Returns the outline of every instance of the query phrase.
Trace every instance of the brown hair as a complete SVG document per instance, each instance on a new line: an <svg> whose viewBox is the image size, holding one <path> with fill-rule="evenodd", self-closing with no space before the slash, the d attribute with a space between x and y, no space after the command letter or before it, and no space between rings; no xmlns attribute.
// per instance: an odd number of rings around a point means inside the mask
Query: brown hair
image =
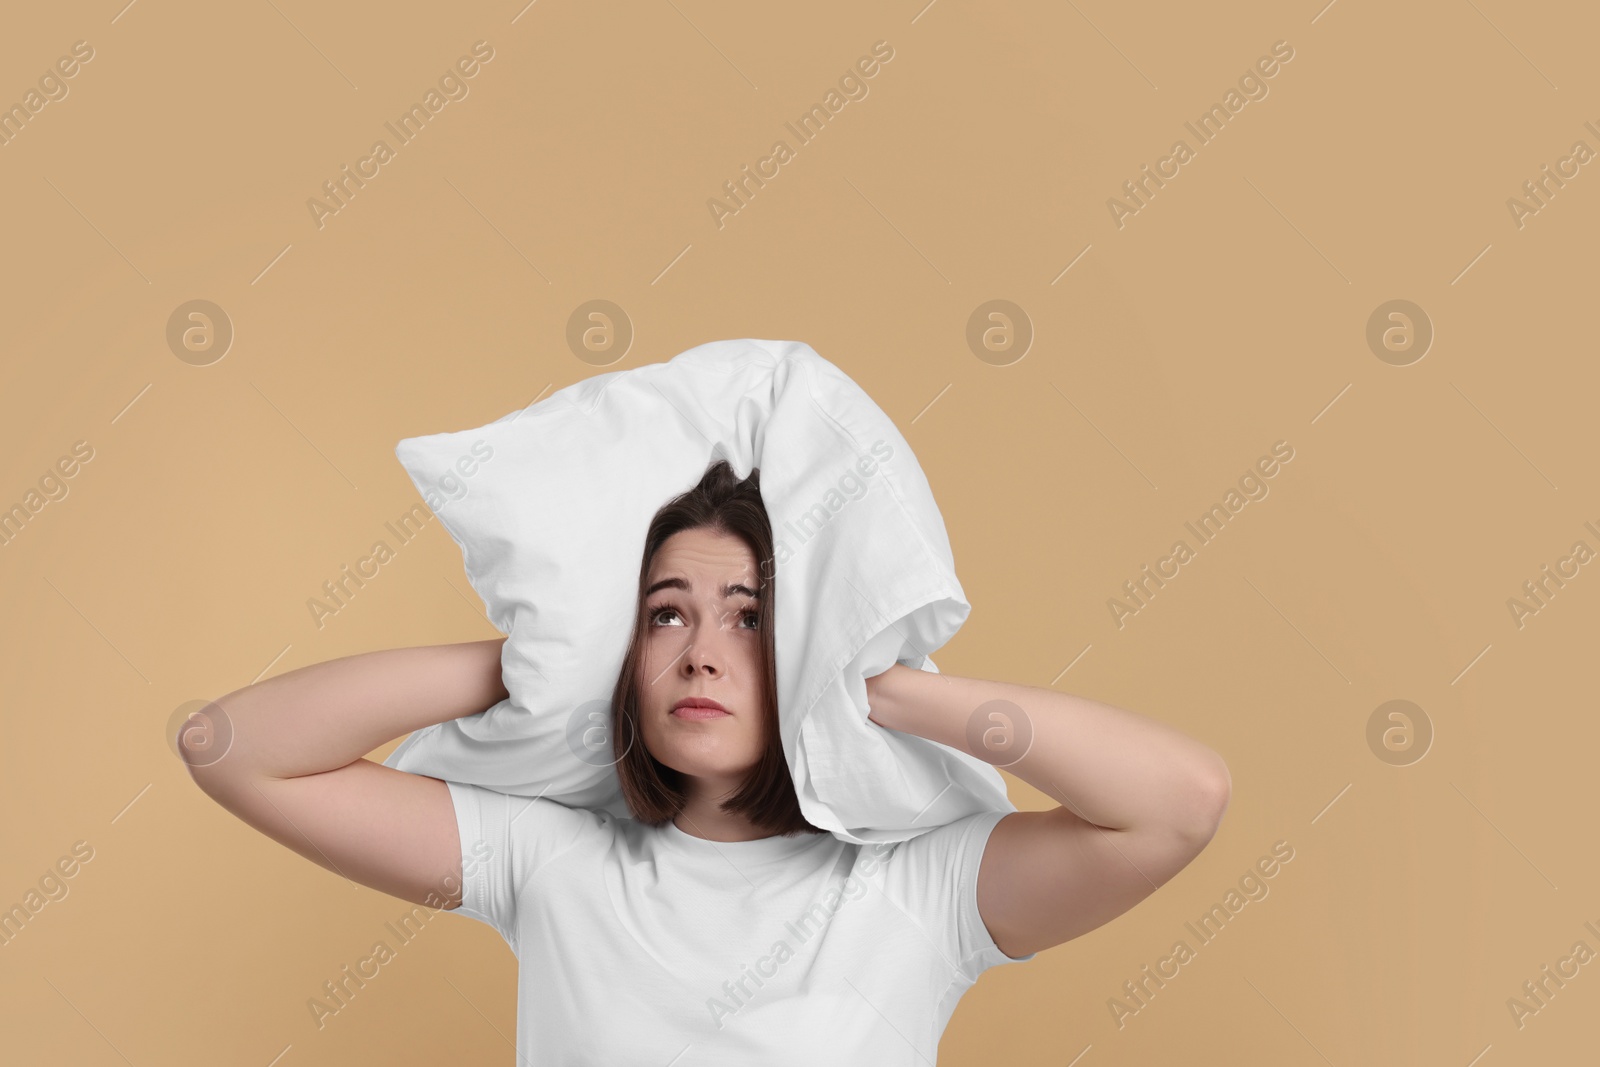
<svg viewBox="0 0 1600 1067"><path fill-rule="evenodd" d="M641 822L658 827L680 813L687 799L682 773L659 762L642 743L639 702L647 622L645 592L653 559L669 537L686 529L707 528L738 537L748 546L758 564L760 701L765 741L761 757L738 789L720 805L724 811L744 815L757 826L779 835L822 831L803 817L782 747L779 727L774 636L773 542L770 523L759 489L759 467L741 481L725 459L711 463L696 486L666 503L654 516L647 530L641 566L633 632L611 700L615 766L629 811Z"/></svg>

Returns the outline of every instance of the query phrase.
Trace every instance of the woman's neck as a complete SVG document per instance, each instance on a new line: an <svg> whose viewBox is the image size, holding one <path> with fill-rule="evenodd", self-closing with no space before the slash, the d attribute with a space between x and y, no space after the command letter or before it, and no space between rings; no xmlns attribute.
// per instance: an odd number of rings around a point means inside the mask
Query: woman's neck
<svg viewBox="0 0 1600 1067"><path fill-rule="evenodd" d="M683 832L713 841L745 841L773 836L770 832L757 826L746 815L723 811L720 806L722 801L732 794L732 788L709 784L702 780L689 782L689 795L683 809L672 821Z"/></svg>

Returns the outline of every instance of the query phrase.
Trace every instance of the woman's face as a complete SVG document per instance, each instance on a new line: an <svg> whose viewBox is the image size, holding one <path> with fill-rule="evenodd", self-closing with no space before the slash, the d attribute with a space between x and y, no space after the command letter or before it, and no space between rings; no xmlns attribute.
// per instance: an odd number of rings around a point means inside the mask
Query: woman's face
<svg viewBox="0 0 1600 1067"><path fill-rule="evenodd" d="M640 716L645 747L658 761L688 776L725 780L714 784L718 793L735 788L760 757L765 739L761 704L759 597L762 591L753 554L741 538L704 527L680 531L665 541L653 559L646 585L643 673L640 690ZM724 710L678 707L687 698L707 698Z"/></svg>

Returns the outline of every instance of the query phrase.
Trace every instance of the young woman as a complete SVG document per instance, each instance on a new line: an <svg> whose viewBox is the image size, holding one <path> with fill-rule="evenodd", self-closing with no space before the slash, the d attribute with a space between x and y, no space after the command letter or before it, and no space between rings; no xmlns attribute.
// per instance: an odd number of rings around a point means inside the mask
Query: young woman
<svg viewBox="0 0 1600 1067"><path fill-rule="evenodd" d="M419 904L459 910L496 928L519 958L517 1053L524 1064L688 1067L704 1065L931 1064L954 1005L984 970L1068 941L1126 911L1187 865L1213 836L1229 800L1231 781L1221 757L1194 739L1139 714L1043 688L893 667L867 682L871 721L997 761L984 738L1031 736L1008 750L1006 769L1060 803L1046 810L972 815L893 845L853 846L805 822L779 742L773 634L772 538L758 483L717 462L696 487L663 507L647 530L634 632L613 696L612 753L631 819L397 771L362 757L400 734L482 710L508 697L499 672L502 639L371 652L295 670L227 694L211 708L233 731L225 757L203 757L200 732L180 730L179 743L202 790L258 830L343 877Z"/></svg>

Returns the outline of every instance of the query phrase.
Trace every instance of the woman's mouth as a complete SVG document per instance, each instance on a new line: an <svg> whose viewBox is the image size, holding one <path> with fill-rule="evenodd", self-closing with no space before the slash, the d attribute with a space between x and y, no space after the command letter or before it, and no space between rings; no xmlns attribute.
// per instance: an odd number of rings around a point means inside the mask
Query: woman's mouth
<svg viewBox="0 0 1600 1067"><path fill-rule="evenodd" d="M721 704L708 698L687 698L678 702L670 712L673 716L690 721L703 721L726 717L730 714Z"/></svg>

